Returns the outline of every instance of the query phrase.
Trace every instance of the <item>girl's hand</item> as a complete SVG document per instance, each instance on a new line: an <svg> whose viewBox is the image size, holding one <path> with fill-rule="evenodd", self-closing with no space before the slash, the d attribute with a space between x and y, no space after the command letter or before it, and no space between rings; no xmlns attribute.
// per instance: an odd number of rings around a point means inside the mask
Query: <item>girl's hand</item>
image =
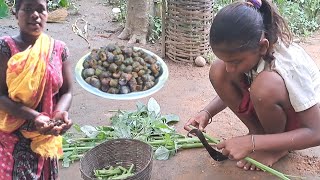
<svg viewBox="0 0 320 180"><path fill-rule="evenodd" d="M228 140L223 141L216 145L217 148L221 150L222 148L222 154L226 156L231 160L240 160L246 157L251 153L253 152L253 146L250 135L245 135L247 136L242 136L233 138Z"/></svg>
<svg viewBox="0 0 320 180"><path fill-rule="evenodd" d="M40 134L49 135L58 135L61 130L58 128L54 127L54 126L51 122L50 124L50 120L49 116L48 116L41 114L34 119L34 124L36 129Z"/></svg>
<svg viewBox="0 0 320 180"><path fill-rule="evenodd" d="M195 117L190 118L184 126L184 129L188 131L193 130L188 126L191 125L197 128L201 131L204 131L205 127L208 125L210 117L211 118L208 113L204 111L200 111Z"/></svg>
<svg viewBox="0 0 320 180"><path fill-rule="evenodd" d="M58 127L61 127L61 132L59 133L60 135L64 134L67 130L71 128L72 124L73 124L71 119L69 119L68 114L68 112L66 111L56 111L53 116L53 120L62 120L64 123L60 126Z"/></svg>

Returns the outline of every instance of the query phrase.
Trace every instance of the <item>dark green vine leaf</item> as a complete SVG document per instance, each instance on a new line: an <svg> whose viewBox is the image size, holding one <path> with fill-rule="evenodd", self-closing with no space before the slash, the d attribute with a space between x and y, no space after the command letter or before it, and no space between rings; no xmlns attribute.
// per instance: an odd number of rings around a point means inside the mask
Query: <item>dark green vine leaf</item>
<svg viewBox="0 0 320 180"><path fill-rule="evenodd" d="M8 16L9 9L6 3L5 4L5 0L0 0L0 19Z"/></svg>
<svg viewBox="0 0 320 180"><path fill-rule="evenodd" d="M68 0L60 0L59 5L62 7L68 7L69 3Z"/></svg>

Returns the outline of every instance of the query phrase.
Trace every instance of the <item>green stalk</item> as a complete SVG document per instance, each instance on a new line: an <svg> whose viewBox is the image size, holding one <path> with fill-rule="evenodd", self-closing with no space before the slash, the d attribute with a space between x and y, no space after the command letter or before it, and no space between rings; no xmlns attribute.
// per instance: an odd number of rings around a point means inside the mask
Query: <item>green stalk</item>
<svg viewBox="0 0 320 180"><path fill-rule="evenodd" d="M128 173L132 173L132 172L134 165L135 164L131 164L130 169L129 167Z"/></svg>
<svg viewBox="0 0 320 180"><path fill-rule="evenodd" d="M261 169L266 172L268 172L282 179L283 180L291 180L287 177L286 176L286 175L269 167L249 157L246 157L245 160L251 163L252 164L253 164L260 169Z"/></svg>
<svg viewBox="0 0 320 180"><path fill-rule="evenodd" d="M74 149L81 150L89 150L95 147L90 146L92 147L77 147L67 148L63 148L63 150L64 152L69 151L73 151Z"/></svg>
<svg viewBox="0 0 320 180"><path fill-rule="evenodd" d="M214 143L215 144L221 143L219 142L221 141L217 139L209 136L208 134L204 133L203 132L204 137L209 140L209 141Z"/></svg>
<svg viewBox="0 0 320 180"><path fill-rule="evenodd" d="M118 112L120 110L108 110L108 112Z"/></svg>
<svg viewBox="0 0 320 180"><path fill-rule="evenodd" d="M152 139L157 140L162 140L164 138L160 136L153 136Z"/></svg>
<svg viewBox="0 0 320 180"><path fill-rule="evenodd" d="M195 143L191 144L185 144L179 145L177 146L181 149L186 149L199 148L203 147L203 144L201 143ZM175 147L176 146L164 146L169 150L176 150Z"/></svg>
<svg viewBox="0 0 320 180"><path fill-rule="evenodd" d="M201 141L197 138L193 137L195 138L187 138L181 139L177 139L176 142L180 144L185 143L189 143L187 144L192 143L201 143Z"/></svg>
<svg viewBox="0 0 320 180"><path fill-rule="evenodd" d="M73 139L70 139L75 142L78 141L99 141L102 139L96 138L77 138Z"/></svg>
<svg viewBox="0 0 320 180"><path fill-rule="evenodd" d="M63 145L63 149L68 148L73 148L84 147L88 147L88 144L84 143L79 144L77 143L73 144L67 144ZM95 146L100 144L102 144L97 142L95 143L94 144ZM94 143L90 143L90 145L94 145L92 144Z"/></svg>
<svg viewBox="0 0 320 180"><path fill-rule="evenodd" d="M75 155L71 155L67 157L72 160L77 160L83 157L84 154L79 154ZM63 156L59 158L59 160L63 160L65 158Z"/></svg>
<svg viewBox="0 0 320 180"><path fill-rule="evenodd" d="M203 144L201 143L194 143L192 144L182 144L180 147L180 148L185 149L198 148L203 147Z"/></svg>
<svg viewBox="0 0 320 180"><path fill-rule="evenodd" d="M245 160L249 162L257 167L262 170L266 172L268 172L278 177L283 180L290 180L286 175L267 166L249 157L245 157ZM218 144L220 141L216 139L211 137L205 133L203 133L206 138L216 144ZM194 127L195 126L190 125L189 127L193 129L198 129Z"/></svg>
<svg viewBox="0 0 320 180"><path fill-rule="evenodd" d="M178 144L187 143L195 143L202 142L197 138L186 138L182 139L176 139L176 141ZM165 140L155 140L147 142L148 144L153 145L162 145L167 143L169 141Z"/></svg>

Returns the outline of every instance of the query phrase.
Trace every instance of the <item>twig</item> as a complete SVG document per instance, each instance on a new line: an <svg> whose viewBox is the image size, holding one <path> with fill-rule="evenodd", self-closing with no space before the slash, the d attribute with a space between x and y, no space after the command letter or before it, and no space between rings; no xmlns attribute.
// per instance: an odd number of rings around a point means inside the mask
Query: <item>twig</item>
<svg viewBox="0 0 320 180"><path fill-rule="evenodd" d="M74 33L82 38L87 42L89 46L88 48L90 49L91 46L89 41L88 40L88 22L82 18L80 18L76 20L74 24L72 24L72 29ZM81 29L77 26L77 24L80 19L81 21L85 22L85 24L82 31Z"/></svg>

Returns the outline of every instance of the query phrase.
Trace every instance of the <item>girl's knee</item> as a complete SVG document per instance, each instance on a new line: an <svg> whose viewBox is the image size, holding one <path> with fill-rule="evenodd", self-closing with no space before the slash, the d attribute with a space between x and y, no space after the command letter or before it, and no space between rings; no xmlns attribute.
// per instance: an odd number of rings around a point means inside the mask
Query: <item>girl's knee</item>
<svg viewBox="0 0 320 180"><path fill-rule="evenodd" d="M264 103L273 103L277 104L281 103L285 103L289 102L288 92L287 92L285 84L283 80L280 75L275 72L271 72L265 71L259 74L256 78L252 84L250 88L250 97L254 104Z"/></svg>
<svg viewBox="0 0 320 180"><path fill-rule="evenodd" d="M227 74L226 73L225 66L224 62L220 60L216 60L211 66L210 68L209 77L212 84L215 85L222 83L226 81Z"/></svg>
<svg viewBox="0 0 320 180"><path fill-rule="evenodd" d="M258 76L254 81L251 86L250 93L250 97L257 114L260 122L263 128L266 133L275 133L284 132L287 121L286 109L291 106L286 87L283 80L277 73L273 72L261 72Z"/></svg>

